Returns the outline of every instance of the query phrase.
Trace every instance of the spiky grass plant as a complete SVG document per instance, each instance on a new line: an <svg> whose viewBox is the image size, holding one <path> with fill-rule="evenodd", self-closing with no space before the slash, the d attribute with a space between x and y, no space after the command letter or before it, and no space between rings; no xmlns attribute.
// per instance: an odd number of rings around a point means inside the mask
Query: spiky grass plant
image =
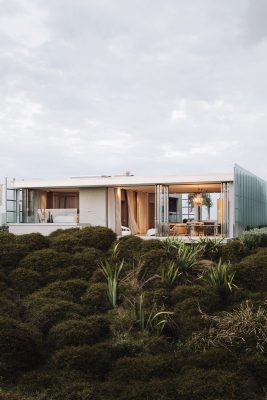
<svg viewBox="0 0 267 400"><path fill-rule="evenodd" d="M231 272L229 264L225 263L223 263L221 259L215 266L211 267L199 277L208 285L212 287L217 290L222 299L226 299L232 291L233 289L237 287L234 282L235 272Z"/></svg>
<svg viewBox="0 0 267 400"><path fill-rule="evenodd" d="M113 307L116 307L118 298L118 285L121 273L123 269L124 265L124 260L122 260L119 264L118 262L114 263L112 263L107 260L106 261L101 263L100 266L101 270L107 281L108 287L108 297Z"/></svg>
<svg viewBox="0 0 267 400"><path fill-rule="evenodd" d="M167 311L158 311L153 308L150 312L145 311L144 298L143 294L141 294L137 302L134 303L135 313L136 318L140 331L146 334L154 334L158 335L162 334L164 328L169 321L169 317L174 313Z"/></svg>
<svg viewBox="0 0 267 400"><path fill-rule="evenodd" d="M202 255L202 256L212 260L215 261L220 257L223 244L223 238L210 238L206 237L204 238L200 238L198 244L199 251Z"/></svg>
<svg viewBox="0 0 267 400"><path fill-rule="evenodd" d="M174 261L172 261L167 265L162 266L161 270L160 271L160 276L161 282L166 284L170 287L172 287L175 283L177 281L178 277L182 275L176 262Z"/></svg>
<svg viewBox="0 0 267 400"><path fill-rule="evenodd" d="M179 267L184 274L186 274L192 270L194 266L196 266L198 262L199 250L199 248L197 248L191 245L185 244L187 243L182 242L177 249L176 253L176 257L177 263Z"/></svg>

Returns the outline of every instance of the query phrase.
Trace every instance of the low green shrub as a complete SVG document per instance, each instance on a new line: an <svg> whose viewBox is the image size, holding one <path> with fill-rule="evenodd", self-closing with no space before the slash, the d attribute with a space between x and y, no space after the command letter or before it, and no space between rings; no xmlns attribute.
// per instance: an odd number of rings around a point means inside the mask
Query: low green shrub
<svg viewBox="0 0 267 400"><path fill-rule="evenodd" d="M73 265L72 258L68 253L58 252L52 249L43 249L39 250L33 252L29 254L23 259L21 261L19 265L20 267L33 270L40 273L45 279L50 275L48 274L56 269L65 268Z"/></svg>
<svg viewBox="0 0 267 400"><path fill-rule="evenodd" d="M94 390L94 386L92 383L82 382L71 382L69 383L64 385L58 393L54 393L53 396L53 400L95 400Z"/></svg>
<svg viewBox="0 0 267 400"><path fill-rule="evenodd" d="M41 343L41 336L37 330L29 324L23 323L8 317L0 317L0 344L1 364L5 363L5 370L11 377L21 371L33 368L41 361L41 354L42 350Z"/></svg>
<svg viewBox="0 0 267 400"><path fill-rule="evenodd" d="M79 229L70 232L68 232L68 230L64 231L51 239L50 237L50 244L51 248L59 252L62 252L74 254L77 251L81 251L84 247L82 246L78 237Z"/></svg>
<svg viewBox="0 0 267 400"><path fill-rule="evenodd" d="M57 268L47 273L47 275L46 279L47 283L51 282L71 280L72 279L80 279L88 281L90 279L91 275L91 271L87 270L86 268L82 266L73 265L65 268Z"/></svg>
<svg viewBox="0 0 267 400"><path fill-rule="evenodd" d="M38 250L49 247L49 242L48 238L39 233L31 233L29 234L25 234L16 236L16 243L21 245L25 245L27 247L28 251L28 252L32 252Z"/></svg>
<svg viewBox="0 0 267 400"><path fill-rule="evenodd" d="M19 244L15 243L5 243L0 246L0 265L7 270L11 270L16 268L19 264L22 259L27 255L28 251L28 249L26 245Z"/></svg>
<svg viewBox="0 0 267 400"><path fill-rule="evenodd" d="M259 247L267 247L267 229L266 227L264 228L259 228L261 229L256 228L248 231L244 231L240 236L239 238L241 242L245 245L247 249L255 249Z"/></svg>
<svg viewBox="0 0 267 400"><path fill-rule="evenodd" d="M61 281L57 281L49 284L43 288L38 290L35 294L37 296L48 298L58 299L76 302L79 303L81 297L85 292L88 286L88 282L84 280L78 279L70 279L72 280Z"/></svg>
<svg viewBox="0 0 267 400"><path fill-rule="evenodd" d="M229 241L224 245L223 246L221 250L221 255L223 262L237 263L248 254L244 245L240 240L235 239L230 241Z"/></svg>
<svg viewBox="0 0 267 400"><path fill-rule="evenodd" d="M102 283L100 282L98 283L94 283L89 286L85 294L82 296L81 301L83 305L84 305L86 310L89 314L98 313L102 313L107 311L112 307L107 295L107 292L108 288L106 283Z"/></svg>
<svg viewBox="0 0 267 400"><path fill-rule="evenodd" d="M146 253L151 251L153 250L164 249L164 246L163 241L162 241L158 239L150 239L148 240L143 240L142 242L141 251L142 253Z"/></svg>
<svg viewBox="0 0 267 400"><path fill-rule="evenodd" d="M216 399L221 400L225 399L230 400L259 400L259 391L254 380L247 376L245 380L242 373L227 371L228 370L210 368L210 369L195 368L189 367L191 368L185 368L183 372L175 379L176 395L179 400L212 400Z"/></svg>
<svg viewBox="0 0 267 400"><path fill-rule="evenodd" d="M256 291L267 291L267 249L261 249L256 253L246 257L238 264L233 266L232 268L235 273L235 278L237 285L249 290Z"/></svg>
<svg viewBox="0 0 267 400"><path fill-rule="evenodd" d="M105 378L105 377L110 370L113 362L112 355L112 350L110 344L100 343L92 346L86 345L78 346L66 347L61 350L57 351L53 356L51 361L53 366L60 370L74 370L79 371L83 374L101 379Z"/></svg>
<svg viewBox="0 0 267 400"><path fill-rule="evenodd" d="M78 346L86 344L94 344L106 338L109 333L109 326L110 322L107 316L95 315L82 320L70 320L64 321L56 325L50 329L48 337L48 342L52 348L60 349L66 346Z"/></svg>
<svg viewBox="0 0 267 400"><path fill-rule="evenodd" d="M118 242L119 256L120 259L124 259L126 261L132 261L133 257L140 255L142 252L142 248L144 240L136 236L130 235L122 237L121 237Z"/></svg>
<svg viewBox="0 0 267 400"><path fill-rule="evenodd" d="M42 284L42 278L40 274L38 272L31 270L23 268L16 268L16 269L12 271L9 277L11 286L16 292L19 296L24 296L34 292L36 290L40 288Z"/></svg>
<svg viewBox="0 0 267 400"><path fill-rule="evenodd" d="M99 226L94 226L90 227L86 227L81 229L77 235L78 239L79 239L79 243L81 246L92 247L103 251L107 251L112 245L115 242L116 238L116 234L110 229L105 227Z"/></svg>
<svg viewBox="0 0 267 400"><path fill-rule="evenodd" d="M49 299L31 295L30 299L26 299L24 303L24 317L28 323L29 322L40 329L46 335L51 328L51 327L57 324L62 321L66 320L75 319L80 319L84 314L84 310L82 306L66 300Z"/></svg>
<svg viewBox="0 0 267 400"><path fill-rule="evenodd" d="M24 397L26 396L17 393L11 392L1 391L0 394L0 400L32 400L28 397Z"/></svg>
<svg viewBox="0 0 267 400"><path fill-rule="evenodd" d="M126 383L133 380L146 382L150 379L160 378L161 379L167 378L173 374L178 374L182 367L184 362L180 355L173 353L169 353L167 352L154 355L150 354L145 354L140 357L124 357L117 360L114 365L110 374L109 379L120 382Z"/></svg>
<svg viewBox="0 0 267 400"><path fill-rule="evenodd" d="M1 246L7 244L14 244L16 240L16 236L13 234L5 231L1 231L0 229L0 244Z"/></svg>
<svg viewBox="0 0 267 400"><path fill-rule="evenodd" d="M193 299L195 303L196 307L196 312L198 307L198 306L202 309L207 312L212 312L222 308L222 303L218 293L211 288L207 286L193 285L179 285L174 289L172 291L170 297L170 302L173 306L189 299Z"/></svg>
<svg viewBox="0 0 267 400"><path fill-rule="evenodd" d="M90 277L94 271L98 268L100 263L103 259L103 254L100 250L93 248L88 248L79 253L74 254L73 259L73 265L76 265L80 267L84 267L88 273L89 278Z"/></svg>
<svg viewBox="0 0 267 400"><path fill-rule="evenodd" d="M155 275L159 275L160 273L161 267L165 265L169 261L168 256L168 255L164 249L159 249L157 250L152 250L145 253L144 254L142 258L142 262L143 262L142 268L140 272L140 278L146 280L154 276Z"/></svg>

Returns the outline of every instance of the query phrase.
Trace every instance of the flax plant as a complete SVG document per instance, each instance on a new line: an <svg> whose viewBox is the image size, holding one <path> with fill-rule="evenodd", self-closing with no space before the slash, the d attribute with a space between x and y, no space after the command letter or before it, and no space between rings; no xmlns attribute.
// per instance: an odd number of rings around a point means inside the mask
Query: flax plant
<svg viewBox="0 0 267 400"><path fill-rule="evenodd" d="M216 266L210 268L199 277L207 284L217 290L222 299L226 299L232 291L233 289L237 287L234 282L235 272L230 272L230 265L222 262L221 258Z"/></svg>
<svg viewBox="0 0 267 400"><path fill-rule="evenodd" d="M146 312L144 304L144 297L142 293L139 298L139 301L134 304L135 308L135 314L136 318L140 331L146 334L151 334L153 333L157 335L161 335L165 326L169 321L169 316L174 313L167 311L156 311L154 307L150 312Z"/></svg>
<svg viewBox="0 0 267 400"><path fill-rule="evenodd" d="M175 283L177 281L178 277L182 275L175 261L171 261L167 266L162 266L161 270L160 271L160 278L162 282L162 283L166 283L168 286L172 287Z"/></svg>
<svg viewBox="0 0 267 400"><path fill-rule="evenodd" d="M119 264L118 262L114 263L112 263L106 260L105 262L102 262L100 266L101 270L107 281L108 287L108 297L113 307L116 307L118 299L118 285L121 273L123 269L124 265L124 260L122 260Z"/></svg>

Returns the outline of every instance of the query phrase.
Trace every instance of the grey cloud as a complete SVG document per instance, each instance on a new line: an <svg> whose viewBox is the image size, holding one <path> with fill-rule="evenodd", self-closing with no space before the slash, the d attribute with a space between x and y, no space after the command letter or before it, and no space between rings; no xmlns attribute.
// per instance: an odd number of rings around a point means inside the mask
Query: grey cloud
<svg viewBox="0 0 267 400"><path fill-rule="evenodd" d="M262 2L233 1L216 2L209 0L188 2L173 0L115 0L66 1L14 0L2 12L6 22L0 30L0 129L1 151L0 167L2 175L43 177L105 173L115 173L129 169L137 174L158 174L187 173L229 170L235 161L267 178L267 168L259 161L266 151L265 136L267 124L265 78L267 64L266 47L263 33L253 36L253 27L258 21L257 16L264 6ZM18 14L20 22L15 33L6 26L8 21L12 27L18 20ZM260 44L251 47L252 39Z"/></svg>

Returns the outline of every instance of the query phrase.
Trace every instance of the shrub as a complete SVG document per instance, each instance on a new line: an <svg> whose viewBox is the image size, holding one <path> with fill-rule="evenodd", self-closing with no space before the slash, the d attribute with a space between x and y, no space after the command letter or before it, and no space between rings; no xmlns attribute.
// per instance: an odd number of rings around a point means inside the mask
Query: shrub
<svg viewBox="0 0 267 400"><path fill-rule="evenodd" d="M106 338L109 333L109 319L105 316L94 315L83 320L68 320L60 323L51 328L49 332L48 339L49 344L54 348L58 349L62 348L66 346L78 346L86 344L94 344Z"/></svg>
<svg viewBox="0 0 267 400"><path fill-rule="evenodd" d="M67 384L62 387L59 393L53 394L53 400L93 400L95 399L94 392L94 387L91 383L81 382L73 382Z"/></svg>
<svg viewBox="0 0 267 400"><path fill-rule="evenodd" d="M11 376L16 373L36 366L40 362L41 348L41 336L32 326L6 317L0 317L0 346L1 362L6 365L6 369Z"/></svg>
<svg viewBox="0 0 267 400"><path fill-rule="evenodd" d="M110 229L105 227L99 226L95 226L93 227L86 227L81 229L77 235L79 239L80 243L80 245L88 247L93 247L103 251L107 251L115 241L116 239L116 234Z"/></svg>
<svg viewBox="0 0 267 400"><path fill-rule="evenodd" d="M88 376L97 377L102 379L106 376L110 369L112 364L112 353L111 349L109 345L104 343L100 343L92 346L85 345L74 347L66 347L63 349L56 352L52 358L52 363L57 369L72 370L76 370Z"/></svg>
<svg viewBox="0 0 267 400"><path fill-rule="evenodd" d="M105 312L111 308L111 304L108 298L107 293L108 288L106 283L94 283L89 286L85 294L84 294L81 299L83 305L84 304L86 309L89 314L92 313L101 313Z"/></svg>
<svg viewBox="0 0 267 400"><path fill-rule="evenodd" d="M140 357L126 357L118 359L115 363L113 367L110 375L110 379L127 384L128 382L133 380L146 382L150 379L160 378L163 379L168 377L173 374L178 374L181 369L183 365L183 361L180 355L173 353L169 353L167 352L154 355L149 354L145 354Z"/></svg>
<svg viewBox="0 0 267 400"><path fill-rule="evenodd" d="M58 268L49 272L47 275L47 282L64 281L74 279L79 279L86 280L86 281L90 278L91 274L91 271L87 270L86 268L82 266L73 265L65 268Z"/></svg>
<svg viewBox="0 0 267 400"><path fill-rule="evenodd" d="M103 259L103 254L100 250L93 248L88 248L80 253L78 253L74 254L73 259L73 264L75 265L84 267L87 270L89 278L91 276L93 272L97 269L100 263Z"/></svg>
<svg viewBox="0 0 267 400"><path fill-rule="evenodd" d="M216 292L211 288L206 286L194 285L178 285L171 293L170 300L173 305L180 303L189 299L194 299L196 307L195 309L197 312L198 305L207 312L213 312L213 311L221 308L222 306L220 298Z"/></svg>
<svg viewBox="0 0 267 400"><path fill-rule="evenodd" d="M9 295L9 292L2 292L0 296L0 315L2 316L6 316L13 317L17 316L17 306Z"/></svg>
<svg viewBox="0 0 267 400"><path fill-rule="evenodd" d="M29 294L41 287L42 281L41 275L38 272L30 270L23 268L16 268L16 269L12 271L9 278L10 278L11 287L16 291L16 293L23 297L24 296Z"/></svg>
<svg viewBox="0 0 267 400"><path fill-rule="evenodd" d="M61 300L54 299L38 298L38 296L31 295L31 298L27 300L24 304L24 316L26 320L39 328L45 334L47 334L50 328L55 325L62 321L72 319L80 319L83 314L84 310L80 305L73 303L69 301Z"/></svg>
<svg viewBox="0 0 267 400"><path fill-rule="evenodd" d="M246 377L246 380L242 374L240 374L224 370L211 368L212 369L207 370L200 368L185 368L183 372L178 376L175 382L176 390L176 395L179 400L212 400L216 399L221 400L225 399L230 400L250 400L257 399L256 393L258 392L257 387L253 379Z"/></svg>
<svg viewBox="0 0 267 400"><path fill-rule="evenodd" d="M119 239L118 244L119 242L118 250L119 248L119 258L127 261L131 261L134 257L141 254L144 240L136 236L130 235L129 236L125 236Z"/></svg>
<svg viewBox="0 0 267 400"><path fill-rule="evenodd" d="M221 252L222 259L224 262L237 263L243 258L246 256L246 250L244 244L239 240L235 239L228 242L222 247Z"/></svg>
<svg viewBox="0 0 267 400"><path fill-rule="evenodd" d="M247 231L245 231L241 234L239 238L242 243L249 249L254 249L260 247L267 247L267 228L257 228Z"/></svg>
<svg viewBox="0 0 267 400"><path fill-rule="evenodd" d="M164 245L162 241L158 239L151 239L147 240L142 240L141 252L144 253L146 253L153 250L164 249Z"/></svg>
<svg viewBox="0 0 267 400"><path fill-rule="evenodd" d="M20 262L25 256L28 252L28 250L27 246L19 244L13 243L7 243L0 246L0 262L1 266L7 269L13 269L17 267Z"/></svg>
<svg viewBox="0 0 267 400"><path fill-rule="evenodd" d="M30 252L43 249L49 247L49 240L41 234L39 233L32 233L28 234L25 234L16 236L16 243L21 245L25 245L27 247L29 252Z"/></svg>
<svg viewBox="0 0 267 400"><path fill-rule="evenodd" d="M73 265L72 259L70 255L65 253L57 252L52 249L43 249L41 250L35 251L29 254L21 261L19 265L20 267L33 270L42 274L43 277L47 278L50 272L52 272L56 269L60 269L60 268L64 269L69 266Z"/></svg>
<svg viewBox="0 0 267 400"><path fill-rule="evenodd" d="M0 395L0 400L30 400L29 398L17 393L11 392L2 392L1 390Z"/></svg>
<svg viewBox="0 0 267 400"><path fill-rule="evenodd" d="M83 246L81 246L80 241L78 237L79 229L77 229L73 232L63 231L63 232L52 239L50 239L50 244L53 249L60 252L72 253L72 254L78 251L83 249Z"/></svg>
<svg viewBox="0 0 267 400"><path fill-rule="evenodd" d="M0 244L1 246L7 244L14 244L16 239L16 236L13 234L5 231L1 231L0 229Z"/></svg>
<svg viewBox="0 0 267 400"><path fill-rule="evenodd" d="M57 281L50 284L43 288L38 290L34 295L45 298L49 298L66 300L68 301L79 302L81 297L84 293L88 287L88 283L84 280L78 279L74 279L70 280L62 281Z"/></svg>
<svg viewBox="0 0 267 400"><path fill-rule="evenodd" d="M267 249L261 249L256 253L252 255L246 257L238 264L233 266L233 270L235 273L235 278L238 284L239 285L246 289L257 291L267 291Z"/></svg>
<svg viewBox="0 0 267 400"><path fill-rule="evenodd" d="M152 277L154 275L159 275L161 267L166 264L169 260L168 261L168 256L165 251L164 249L160 249L156 250L152 250L144 254L142 259L143 263L142 268L140 274L140 278L145 279L145 280Z"/></svg>

